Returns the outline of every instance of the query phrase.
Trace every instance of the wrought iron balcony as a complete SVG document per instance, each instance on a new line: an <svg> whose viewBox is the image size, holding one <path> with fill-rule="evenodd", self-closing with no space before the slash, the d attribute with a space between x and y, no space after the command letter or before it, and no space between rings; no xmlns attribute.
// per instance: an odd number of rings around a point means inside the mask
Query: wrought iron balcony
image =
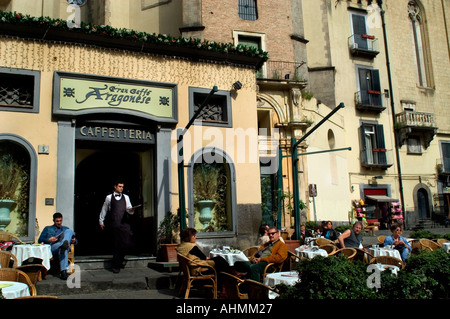
<svg viewBox="0 0 450 319"><path fill-rule="evenodd" d="M382 96L380 91L368 90L360 91L355 93L355 105L358 110L363 111L381 112L386 109L382 104Z"/></svg>
<svg viewBox="0 0 450 319"><path fill-rule="evenodd" d="M375 148L369 149L361 150L360 156L361 166L366 167L364 168L387 169L393 165L393 149L388 149Z"/></svg>
<svg viewBox="0 0 450 319"><path fill-rule="evenodd" d="M264 79L277 80L292 81L303 82L305 81L302 77L300 73L300 67L306 63L304 61L300 62L296 62L276 61L268 60L265 64L257 73L257 79Z"/></svg>
<svg viewBox="0 0 450 319"><path fill-rule="evenodd" d="M378 48L378 39L371 35L362 34L364 35L354 34L348 38L348 43L350 51L353 56L357 56L372 59L376 57L379 53Z"/></svg>

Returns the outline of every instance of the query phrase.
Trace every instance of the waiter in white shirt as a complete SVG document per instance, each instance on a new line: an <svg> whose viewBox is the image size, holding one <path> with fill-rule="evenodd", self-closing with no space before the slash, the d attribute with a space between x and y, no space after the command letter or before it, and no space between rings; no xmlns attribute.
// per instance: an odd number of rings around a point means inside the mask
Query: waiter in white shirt
<svg viewBox="0 0 450 319"><path fill-rule="evenodd" d="M100 227L103 229L107 228L111 230L113 237L113 244L114 248L113 255L113 273L119 273L121 268L124 268L126 263L124 258L127 250L132 245L132 233L130 225L128 222L128 215L132 215L134 213L134 209L131 204L129 197L125 194L123 194L124 183L118 180L114 185L114 192L106 196L100 215L99 220Z"/></svg>

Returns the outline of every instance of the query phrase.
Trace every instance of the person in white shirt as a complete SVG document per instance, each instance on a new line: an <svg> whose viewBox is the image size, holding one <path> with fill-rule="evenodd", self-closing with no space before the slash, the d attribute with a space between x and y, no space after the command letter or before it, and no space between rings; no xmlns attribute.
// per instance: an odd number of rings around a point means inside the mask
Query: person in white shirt
<svg viewBox="0 0 450 319"><path fill-rule="evenodd" d="M128 221L128 215L132 215L134 213L134 209L127 194L123 194L124 183L118 180L114 185L114 192L106 196L105 200L100 213L99 222L101 229L109 228L113 236L113 265L112 269L114 273L119 273L121 268L124 268L126 263L125 258L125 254L127 250L132 244L132 233L130 225Z"/></svg>

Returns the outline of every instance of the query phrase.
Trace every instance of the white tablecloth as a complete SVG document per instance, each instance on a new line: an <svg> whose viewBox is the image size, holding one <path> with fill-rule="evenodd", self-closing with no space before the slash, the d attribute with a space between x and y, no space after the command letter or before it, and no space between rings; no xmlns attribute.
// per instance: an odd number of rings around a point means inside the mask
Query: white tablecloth
<svg viewBox="0 0 450 319"><path fill-rule="evenodd" d="M42 245L32 245L29 244L25 245L14 245L12 249L12 253L16 256L18 262L18 266L21 266L23 261L31 257L43 259L43 265L47 270L50 269L50 260L52 257L51 246L46 244Z"/></svg>
<svg viewBox="0 0 450 319"><path fill-rule="evenodd" d="M450 253L450 243L446 242L447 243L442 243L442 248L448 253Z"/></svg>
<svg viewBox="0 0 450 319"><path fill-rule="evenodd" d="M401 256L399 251L395 249L385 248L369 248L369 252L375 257L384 256L391 256L397 258L401 260Z"/></svg>
<svg viewBox="0 0 450 319"><path fill-rule="evenodd" d="M291 285L292 286L300 280L298 276L298 272L296 271L288 271L284 272L279 272L273 273L266 275L266 277L264 281L264 284L273 288L274 287L279 284ZM279 295L273 291L269 291L269 298L272 299L276 298Z"/></svg>
<svg viewBox="0 0 450 319"><path fill-rule="evenodd" d="M296 256L303 257L310 259L315 258L313 257L320 256L327 257L328 255L327 251L323 249L319 249L317 246L309 247L302 246L295 249Z"/></svg>
<svg viewBox="0 0 450 319"><path fill-rule="evenodd" d="M5 299L12 299L20 297L30 296L28 285L25 284L20 282L6 281L0 281L0 287L3 295ZM3 285L7 285L7 287L1 288Z"/></svg>
<svg viewBox="0 0 450 319"><path fill-rule="evenodd" d="M210 250L210 255L211 259L213 257L220 256L224 258L228 263L231 266L233 266L236 261L249 261L248 257L241 251L237 252L239 253L234 253L228 252L230 253L221 252L212 250L211 252Z"/></svg>
<svg viewBox="0 0 450 319"><path fill-rule="evenodd" d="M397 275L400 268L396 266L392 265L388 265L382 264L377 263L376 265L379 270L382 271L389 269L393 275L394 274Z"/></svg>

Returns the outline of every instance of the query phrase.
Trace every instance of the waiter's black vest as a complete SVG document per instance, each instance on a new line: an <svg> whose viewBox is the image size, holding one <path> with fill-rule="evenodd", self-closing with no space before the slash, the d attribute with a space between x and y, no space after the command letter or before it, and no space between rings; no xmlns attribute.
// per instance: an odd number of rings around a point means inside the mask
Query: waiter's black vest
<svg viewBox="0 0 450 319"><path fill-rule="evenodd" d="M112 225L116 226L121 225L124 221L124 216L126 209L126 203L124 195L122 193L121 199L117 200L114 195L114 192L111 197L111 202L110 215L111 219L110 220L112 224Z"/></svg>

